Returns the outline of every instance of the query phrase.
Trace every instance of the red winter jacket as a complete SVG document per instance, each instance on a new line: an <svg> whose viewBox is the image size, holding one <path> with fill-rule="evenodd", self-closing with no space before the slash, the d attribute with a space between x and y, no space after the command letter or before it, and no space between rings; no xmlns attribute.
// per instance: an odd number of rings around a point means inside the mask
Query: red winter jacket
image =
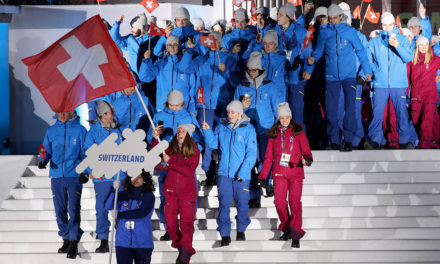
<svg viewBox="0 0 440 264"><path fill-rule="evenodd" d="M182 154L170 155L171 149L169 148L165 151L170 157L167 176L164 184L163 191L165 195L169 193L174 193L178 196L197 196L197 187L195 177L195 172L198 165L199 164L200 154L197 144L195 142L194 147L194 154L192 157L184 158Z"/></svg>
<svg viewBox="0 0 440 264"><path fill-rule="evenodd" d="M266 179L271 168L273 165L272 176L275 182L280 177L286 177L292 180L300 180L304 179L304 174L303 165L301 160L301 156L307 157L313 159L309 144L306 135L299 124L293 123L283 132L284 144L284 152L290 154L290 160L288 168L280 165L281 156L283 152L281 144L281 126L277 128L276 138L269 137L262 169L258 180ZM291 137L293 137L293 145L292 150L290 153L291 145Z"/></svg>
<svg viewBox="0 0 440 264"><path fill-rule="evenodd" d="M417 101L431 103L436 103L438 100L438 94L436 82L437 70L440 69L440 57L434 55L434 52L432 58L429 64L424 64L425 54L419 52L419 59L417 64L415 65L411 62L407 63L408 73L408 80L410 81L411 101Z"/></svg>

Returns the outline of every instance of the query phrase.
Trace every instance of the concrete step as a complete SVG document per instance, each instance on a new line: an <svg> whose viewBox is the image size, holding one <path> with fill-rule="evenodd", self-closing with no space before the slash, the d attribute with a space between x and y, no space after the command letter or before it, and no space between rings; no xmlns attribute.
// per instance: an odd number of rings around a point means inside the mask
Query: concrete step
<svg viewBox="0 0 440 264"><path fill-rule="evenodd" d="M318 162L325 161L336 161L340 162L345 161L411 161L440 161L439 150L420 150L357 150L350 152L328 151L313 151L313 155L314 161Z"/></svg>
<svg viewBox="0 0 440 264"><path fill-rule="evenodd" d="M432 240L439 239L440 235L440 228L341 228L337 229L312 229L308 230L303 240L314 240L318 241L337 240L381 240L385 239L392 240ZM58 243L62 241L57 231L0 231L0 243L14 243L21 242L34 243L47 242ZM282 232L276 229L268 230L270 229L256 230L251 229L246 231L246 237L247 241L259 241L278 240ZM194 241L219 240L222 238L217 230L195 230L193 237ZM85 232L81 238L81 242L96 242L95 237L89 234L91 232ZM161 230L155 230L153 233L154 240L158 241L160 236L165 232ZM233 230L231 234L231 238L235 238L237 233Z"/></svg>
<svg viewBox="0 0 440 264"><path fill-rule="evenodd" d="M308 229L357 228L432 228L440 228L440 222L437 217L390 217L386 218L378 217L373 218L307 218L303 219L303 227L306 231ZM0 221L0 231L57 231L58 228L55 220L35 221ZM251 218L251 222L247 229L277 229L279 224L279 219L259 219ZM194 226L196 230L214 230L218 227L216 219L202 219L194 221ZM95 231L96 220L87 220L81 222L81 228L85 231ZM163 230L158 220L151 220L153 230ZM234 217L231 213L232 229L236 228Z"/></svg>
<svg viewBox="0 0 440 264"><path fill-rule="evenodd" d="M416 206L421 205L436 205L440 204L440 196L436 194L407 194L403 195L357 195L307 196L302 196L302 203L304 207L319 206L373 206L396 205L412 205ZM31 200L4 200L2 204L2 209L7 210L48 210L53 209L53 203L52 199L33 199ZM198 196L198 208L218 208L219 202L217 197L202 197ZM81 205L82 209L90 210L95 208L95 199L91 198L85 198L81 200ZM273 197L261 197L261 207L274 207ZM158 208L160 203L159 199L155 199L155 208Z"/></svg>
<svg viewBox="0 0 440 264"><path fill-rule="evenodd" d="M440 161L371 161L365 161L362 160L358 161L352 161L348 162L344 161L329 161L315 162L312 166L305 169L305 173L312 172L422 172L434 172L440 170Z"/></svg>
<svg viewBox="0 0 440 264"><path fill-rule="evenodd" d="M343 195L366 194L440 194L440 183L430 184L419 183L407 184L403 183L389 184L368 184L364 183L365 184L306 184L303 188L303 195ZM52 192L50 188L36 188L32 189L26 188L13 188L10 193L12 199L43 199L52 198ZM201 187L198 196L211 196L216 197L218 194L217 186L213 186L209 187ZM95 197L95 192L93 188L89 187L84 187L82 193L82 198L91 198ZM156 187L155 196L159 198L159 191Z"/></svg>
<svg viewBox="0 0 440 264"><path fill-rule="evenodd" d="M348 207L303 207L303 218L324 217L402 217L417 216L421 217L428 216L440 216L440 206L378 206ZM0 220L21 220L25 219L30 221L33 220L55 220L55 213L53 209L51 210L41 210L37 211L25 210L26 211L18 210L6 210L0 211ZM266 208L250 208L249 215L252 218L277 218L278 216L275 207L268 207ZM197 219L217 218L218 214L218 209L214 208L198 208L197 213ZM89 210L82 209L81 216L82 220L96 220L94 209ZM151 218L154 220L158 219L158 211L156 208L156 211ZM236 208L231 208L231 215L236 215Z"/></svg>

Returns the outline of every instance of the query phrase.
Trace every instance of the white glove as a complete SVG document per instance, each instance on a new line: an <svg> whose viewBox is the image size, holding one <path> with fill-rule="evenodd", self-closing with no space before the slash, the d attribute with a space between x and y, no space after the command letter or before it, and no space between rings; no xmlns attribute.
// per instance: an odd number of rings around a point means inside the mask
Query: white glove
<svg viewBox="0 0 440 264"><path fill-rule="evenodd" d="M119 189L120 185L120 180L116 180L113 182L113 186L116 191Z"/></svg>
<svg viewBox="0 0 440 264"><path fill-rule="evenodd" d="M118 213L119 212L115 209L113 210L111 210L109 216L109 220L113 222L116 220Z"/></svg>

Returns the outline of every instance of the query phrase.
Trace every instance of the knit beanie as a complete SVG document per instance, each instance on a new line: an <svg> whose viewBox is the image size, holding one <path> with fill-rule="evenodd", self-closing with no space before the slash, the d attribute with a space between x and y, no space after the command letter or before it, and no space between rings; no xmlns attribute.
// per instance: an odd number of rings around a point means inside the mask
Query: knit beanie
<svg viewBox="0 0 440 264"><path fill-rule="evenodd" d="M314 16L315 21L317 17L322 15L323 16L327 16L327 8L323 6L319 7L315 10Z"/></svg>
<svg viewBox="0 0 440 264"><path fill-rule="evenodd" d="M167 99L168 104L174 105L178 105L183 103L184 101L183 93L178 90L173 90L168 94Z"/></svg>
<svg viewBox="0 0 440 264"><path fill-rule="evenodd" d="M263 70L261 59L262 59L262 55L260 52L256 51L255 51L251 53L247 63L247 67L250 68L255 68L261 70Z"/></svg>
<svg viewBox="0 0 440 264"><path fill-rule="evenodd" d="M256 10L256 14L269 15L270 11L269 8L265 7L261 7Z"/></svg>
<svg viewBox="0 0 440 264"><path fill-rule="evenodd" d="M384 12L381 17L381 24L389 25L395 23L395 19L393 15L389 12Z"/></svg>
<svg viewBox="0 0 440 264"><path fill-rule="evenodd" d="M236 10L235 11L233 19L236 20L248 20L248 16L246 10L242 8L239 8Z"/></svg>
<svg viewBox="0 0 440 264"><path fill-rule="evenodd" d="M288 103L286 102L281 102L277 107L277 117L279 120L281 116L288 116L292 117L292 113Z"/></svg>
<svg viewBox="0 0 440 264"><path fill-rule="evenodd" d="M222 43L222 36L220 32L215 31L210 33L209 32L209 36L214 36L216 40L220 43L220 47Z"/></svg>
<svg viewBox="0 0 440 264"><path fill-rule="evenodd" d="M278 12L283 12L292 20L293 20L295 16L296 8L293 4L289 3L286 3L285 5L280 8Z"/></svg>
<svg viewBox="0 0 440 264"><path fill-rule="evenodd" d="M203 20L201 19L203 18L198 17L196 18L191 19L191 23L193 24L194 28L198 28L201 27L205 28L205 24Z"/></svg>
<svg viewBox="0 0 440 264"><path fill-rule="evenodd" d="M275 42L276 46L278 46L278 31L274 30L269 30L264 34L263 41L264 44L264 41L269 40Z"/></svg>
<svg viewBox="0 0 440 264"><path fill-rule="evenodd" d="M179 37L178 37L174 35L170 35L167 39L166 41L166 45L170 44L171 43L175 43L179 44Z"/></svg>
<svg viewBox="0 0 440 264"><path fill-rule="evenodd" d="M157 25L157 17L155 16L148 16L148 20L149 24L148 22L149 25L151 21L152 22L156 25Z"/></svg>
<svg viewBox="0 0 440 264"><path fill-rule="evenodd" d="M430 44L428 38L427 38L423 36L418 36L416 43L416 47L417 46L421 44L428 44L428 45Z"/></svg>
<svg viewBox="0 0 440 264"><path fill-rule="evenodd" d="M227 105L226 110L232 111L236 112L240 114L243 114L243 106L242 102L238 100L235 100L231 102Z"/></svg>
<svg viewBox="0 0 440 264"><path fill-rule="evenodd" d="M190 19L190 15L188 10L186 8L182 7L181 7L176 10L174 18L176 19L177 18Z"/></svg>
<svg viewBox="0 0 440 264"><path fill-rule="evenodd" d="M404 36L413 38L414 36L414 35L411 30L407 28L403 28L402 31L402 33Z"/></svg>
<svg viewBox="0 0 440 264"><path fill-rule="evenodd" d="M114 109L112 105L108 102L103 100L98 100L97 103L97 110L98 116L101 116L107 112L112 110Z"/></svg>
<svg viewBox="0 0 440 264"><path fill-rule="evenodd" d="M192 136L193 132L194 132L196 127L195 126L195 125L188 123L184 124L181 124L177 127L181 128L180 127L185 129L189 135L190 136Z"/></svg>
<svg viewBox="0 0 440 264"><path fill-rule="evenodd" d="M339 6L342 10L344 15L345 15L344 20L343 18L345 24L351 25L352 20L351 15L350 6L346 3L345 2L341 2L339 5Z"/></svg>
<svg viewBox="0 0 440 264"><path fill-rule="evenodd" d="M419 18L415 17L411 17L411 20L410 18L407 24L408 29L409 28L413 26L421 26L421 24Z"/></svg>
<svg viewBox="0 0 440 264"><path fill-rule="evenodd" d="M140 30L147 30L148 22L148 20L144 13L140 14L139 14L131 20L130 24L132 28L133 27L136 28Z"/></svg>
<svg viewBox="0 0 440 264"><path fill-rule="evenodd" d="M343 14L343 10L342 9L339 5L333 4L332 4L328 7L327 11L327 15L330 17L338 16L339 15Z"/></svg>

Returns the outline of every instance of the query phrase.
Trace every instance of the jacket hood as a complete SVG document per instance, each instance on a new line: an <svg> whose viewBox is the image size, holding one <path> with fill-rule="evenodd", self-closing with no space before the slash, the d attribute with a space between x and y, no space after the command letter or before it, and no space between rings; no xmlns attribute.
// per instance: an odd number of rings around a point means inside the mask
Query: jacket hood
<svg viewBox="0 0 440 264"><path fill-rule="evenodd" d="M247 80L257 89L260 87L263 81L266 76L266 72L264 68L263 71L259 76L258 76L254 79L252 79L246 71L245 75Z"/></svg>
<svg viewBox="0 0 440 264"><path fill-rule="evenodd" d="M232 124L232 130L236 129L238 127L245 126L250 123L251 119L245 114L242 114L241 120L240 118L235 124ZM229 124L231 124L226 117L224 120L223 118L223 125L226 125L224 126L229 127Z"/></svg>
<svg viewBox="0 0 440 264"><path fill-rule="evenodd" d="M68 120L66 122L67 125L79 124L80 119L77 115L76 111L71 111L73 112L72 117ZM59 125L64 125L64 123L62 122L57 118L56 124Z"/></svg>

